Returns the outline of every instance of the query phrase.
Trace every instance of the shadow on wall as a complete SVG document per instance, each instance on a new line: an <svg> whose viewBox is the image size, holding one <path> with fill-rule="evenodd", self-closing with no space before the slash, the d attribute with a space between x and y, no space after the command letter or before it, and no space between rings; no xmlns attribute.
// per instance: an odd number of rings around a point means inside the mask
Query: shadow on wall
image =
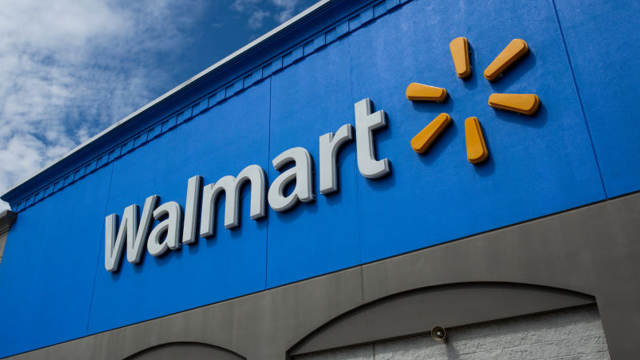
<svg viewBox="0 0 640 360"><path fill-rule="evenodd" d="M172 343L164 344L146 349L126 358L126 360L172 360L176 359L185 360L216 359L223 360L244 360L245 358L225 349L202 343L190 342L176 342Z"/></svg>

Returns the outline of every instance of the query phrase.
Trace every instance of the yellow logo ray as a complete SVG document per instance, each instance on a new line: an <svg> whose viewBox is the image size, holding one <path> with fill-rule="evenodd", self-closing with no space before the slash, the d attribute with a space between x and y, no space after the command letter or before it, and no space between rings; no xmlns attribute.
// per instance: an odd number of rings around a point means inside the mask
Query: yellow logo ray
<svg viewBox="0 0 640 360"><path fill-rule="evenodd" d="M474 164L480 163L487 159L489 154L484 138L480 124L477 117L470 117L465 120L465 132L467 152L467 157L468 161Z"/></svg>
<svg viewBox="0 0 640 360"><path fill-rule="evenodd" d="M504 110L520 113L526 115L532 115L536 113L540 105L540 101L537 95L533 94L503 94L495 93L490 95L488 102L491 107Z"/></svg>
<svg viewBox="0 0 640 360"><path fill-rule="evenodd" d="M523 39L513 39L505 48L492 62L484 71L484 77L492 82L513 63L528 52L528 45Z"/></svg>
<svg viewBox="0 0 640 360"><path fill-rule="evenodd" d="M416 83L411 83L406 90L406 95L407 99L414 101L434 101L439 102L444 101L447 95L446 89L427 85Z"/></svg>
<svg viewBox="0 0 640 360"><path fill-rule="evenodd" d="M465 78L471 75L471 70L469 52L468 42L467 38L463 37L459 37L452 40L449 46L456 72L459 78Z"/></svg>
<svg viewBox="0 0 640 360"><path fill-rule="evenodd" d="M427 151L427 150L435 140L451 122L451 117L446 113L441 113L434 119L414 137L411 141L411 146L414 151L418 153L423 153Z"/></svg>
<svg viewBox="0 0 640 360"><path fill-rule="evenodd" d="M488 102L491 107L527 115L534 115L538 110L541 102L536 94L501 94L495 93L490 95ZM513 39L484 71L484 77L490 81L494 80L512 64L528 52L528 45L523 39ZM477 117L470 117L465 120L465 135L468 161L474 164L478 164L486 160L489 155L481 126ZM412 139L410 143L413 150L420 154L426 152L443 131L452 121L449 114L441 113L417 134ZM451 41L449 45L455 69L459 78L468 77L471 73L468 39L464 37L457 37ZM413 101L445 101L447 94L446 89L412 82L406 89L406 97Z"/></svg>

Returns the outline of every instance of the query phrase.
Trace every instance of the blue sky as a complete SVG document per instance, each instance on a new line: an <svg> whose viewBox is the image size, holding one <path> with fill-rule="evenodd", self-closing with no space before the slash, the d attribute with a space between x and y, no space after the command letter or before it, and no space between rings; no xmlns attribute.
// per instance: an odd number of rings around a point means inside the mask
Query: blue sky
<svg viewBox="0 0 640 360"><path fill-rule="evenodd" d="M313 4L316 0L138 0L134 1L106 0L21 0L4 3L0 10L0 193L59 158L100 131L237 49ZM8 206L0 202L0 211Z"/></svg>

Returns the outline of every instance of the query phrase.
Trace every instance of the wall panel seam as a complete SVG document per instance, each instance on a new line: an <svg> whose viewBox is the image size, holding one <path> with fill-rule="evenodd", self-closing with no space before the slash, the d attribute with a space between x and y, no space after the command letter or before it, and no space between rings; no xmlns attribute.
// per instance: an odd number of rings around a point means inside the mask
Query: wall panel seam
<svg viewBox="0 0 640 360"><path fill-rule="evenodd" d="M583 101L578 84L572 60L569 52L567 43L557 9L556 0L551 0L552 6L562 42L563 47L568 63L577 98L579 103L581 112L585 125L590 144L593 154L605 199L609 198L605 184L601 168L593 140L593 138L584 106Z"/></svg>
<svg viewBox="0 0 640 360"><path fill-rule="evenodd" d="M269 181L268 177L271 167L270 161L271 157L270 155L271 145L271 133L272 103L272 86L273 78L269 78L269 103L268 126L268 140L267 151L267 181ZM265 260L264 289L268 289L269 261L269 221L267 220L265 225L266 229Z"/></svg>
<svg viewBox="0 0 640 360"><path fill-rule="evenodd" d="M91 312L92 312L95 295L96 287L97 276L101 257L100 254L100 243L99 241L96 256L96 264L94 268L94 275L91 290L88 312L87 317L87 321L85 330L85 334L87 335L91 334L89 330L91 321ZM115 169L115 164L111 164L111 172L107 189L107 195L104 207L103 216L105 217L107 216L109 200L110 199L113 176Z"/></svg>

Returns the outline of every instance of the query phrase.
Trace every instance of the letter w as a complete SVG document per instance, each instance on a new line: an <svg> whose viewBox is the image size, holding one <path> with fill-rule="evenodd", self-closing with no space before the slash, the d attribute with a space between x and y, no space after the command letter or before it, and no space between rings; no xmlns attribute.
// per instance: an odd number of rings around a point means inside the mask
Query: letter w
<svg viewBox="0 0 640 360"><path fill-rule="evenodd" d="M124 243L127 242L127 260L131 263L139 263L141 258L152 220L153 210L155 209L158 199L158 195L152 195L145 200L142 216L142 222L138 228L138 206L134 204L126 207L116 237L116 228L119 217L115 214L111 214L105 218L105 267L107 271L113 272L117 271L120 265Z"/></svg>

